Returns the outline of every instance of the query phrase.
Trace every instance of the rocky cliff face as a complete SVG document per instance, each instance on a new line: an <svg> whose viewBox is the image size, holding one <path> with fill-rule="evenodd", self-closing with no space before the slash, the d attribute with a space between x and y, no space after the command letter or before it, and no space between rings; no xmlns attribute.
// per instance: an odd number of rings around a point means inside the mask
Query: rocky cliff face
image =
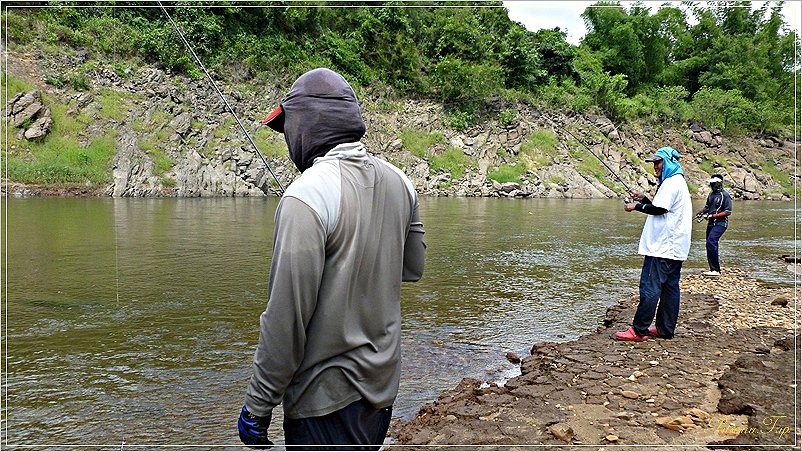
<svg viewBox="0 0 802 452"><path fill-rule="evenodd" d="M607 117L541 111L525 105L509 106L515 117L501 122L493 120L460 131L451 128L441 105L419 100L396 100L368 91L360 95L368 131L364 141L369 150L404 169L422 195L443 196L598 198L623 196L624 186L652 193L656 180L643 158L663 146L671 146L683 153L682 163L695 196L702 197L708 193L704 182L712 170L723 175L735 199L790 199L799 157L794 142L770 137L728 137L694 122L681 130L612 123ZM112 161L112 182L103 190L106 195L118 197L167 196L188 197L211 196L262 196L276 192L277 185L244 133L208 81L173 76L151 66L122 72L103 67L86 74L89 90L81 91L44 84L45 75L80 62L66 57L56 61L9 53L8 73L33 85L43 96L26 92L9 100L10 123L21 143L8 150L11 154L25 152L25 140L47 139L52 105L68 106L67 115L92 118L80 135L85 143L111 129L116 130L117 151ZM287 156L283 137L258 124L258 120L277 104L283 94L275 87L236 82L218 84L282 185L286 187L298 174ZM421 134L438 134L442 139L429 147L424 155L411 152L400 137L409 129ZM556 138L553 150L538 157L536 165L524 155L532 135L545 132ZM466 163L464 174L432 169L431 158L457 149ZM513 182L498 183L487 176L501 165L512 165L527 161L529 169ZM594 154L609 167L601 166Z"/></svg>

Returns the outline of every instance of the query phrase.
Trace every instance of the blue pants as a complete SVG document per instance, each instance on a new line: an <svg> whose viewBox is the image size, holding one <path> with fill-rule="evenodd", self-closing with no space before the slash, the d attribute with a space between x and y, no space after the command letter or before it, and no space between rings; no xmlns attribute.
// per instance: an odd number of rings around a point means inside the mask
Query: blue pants
<svg viewBox="0 0 802 452"><path fill-rule="evenodd" d="M719 241L721 237L726 231L727 227L723 224L718 224L708 223L706 231L706 247L708 264L711 271L721 271L719 257Z"/></svg>
<svg viewBox="0 0 802 452"><path fill-rule="evenodd" d="M681 261L649 256L645 256L641 274L639 290L640 296L640 301L633 320L633 328L636 334L643 336L648 335L648 329L654 318L659 336L663 338L673 338L680 308L680 289L679 284L681 269L683 262Z"/></svg>
<svg viewBox="0 0 802 452"><path fill-rule="evenodd" d="M287 450L339 450L343 451L358 450L378 450L382 445L389 427L392 411L392 407L376 409L363 398L337 411L323 416L298 419L285 418L283 425Z"/></svg>

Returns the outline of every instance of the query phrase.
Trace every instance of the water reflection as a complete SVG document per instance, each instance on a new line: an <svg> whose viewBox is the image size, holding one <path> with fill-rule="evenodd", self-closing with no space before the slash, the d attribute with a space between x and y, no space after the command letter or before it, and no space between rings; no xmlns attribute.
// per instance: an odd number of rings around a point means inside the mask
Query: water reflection
<svg viewBox="0 0 802 452"><path fill-rule="evenodd" d="M8 444L191 444L238 445L235 423L243 398L258 333L258 318L266 302L275 199L8 199L4 309L7 374L4 410ZM424 280L403 286L403 374L396 415L412 417L420 406L465 377L502 380L517 370L503 358L506 351L526 354L533 341L568 340L596 328L607 306L636 289L641 259L636 253L644 216L624 213L620 202L603 200L426 199L421 202L429 253ZM783 284L794 280L776 256L794 253L794 223L800 221L790 203L737 203L731 227L722 240L722 263L746 267L756 276ZM695 225L691 255L685 272L704 269L703 225ZM270 433L280 436L280 408Z"/></svg>

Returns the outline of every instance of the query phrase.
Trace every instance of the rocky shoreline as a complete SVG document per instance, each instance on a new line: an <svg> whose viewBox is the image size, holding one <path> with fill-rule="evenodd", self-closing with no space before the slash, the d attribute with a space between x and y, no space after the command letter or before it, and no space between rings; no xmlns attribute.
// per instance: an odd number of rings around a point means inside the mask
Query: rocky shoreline
<svg viewBox="0 0 802 452"><path fill-rule="evenodd" d="M613 341L612 333L629 325L638 300L637 294L610 308L598 330L571 342L535 344L521 363L521 374L501 386L466 378L452 390L443 392L435 402L424 405L414 419L394 426L395 450L471 449L480 450L573 449L616 450L648 445L673 450L745 449L800 450L801 438L799 394L800 360L800 288L771 286L748 277L742 269L725 269L720 279L714 281L695 273L682 279L682 309L676 335L672 340L655 339L640 343Z"/></svg>

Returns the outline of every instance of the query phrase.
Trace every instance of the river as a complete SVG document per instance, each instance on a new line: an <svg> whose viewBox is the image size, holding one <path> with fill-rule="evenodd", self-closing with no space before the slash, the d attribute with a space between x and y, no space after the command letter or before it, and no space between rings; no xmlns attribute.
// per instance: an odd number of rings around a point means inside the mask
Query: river
<svg viewBox="0 0 802 452"><path fill-rule="evenodd" d="M258 336L258 317L265 307L276 199L131 199L35 198L4 200L3 272L4 446L201 445L237 447L236 421L251 371L250 365ZM408 419L443 390L453 388L463 376L498 381L516 374L516 367L505 360L507 350L524 356L535 341L568 341L597 328L608 306L636 291L641 262L636 250L645 215L624 212L620 200L422 198L420 208L428 245L425 277L418 283L403 284L403 379L393 414ZM795 231L801 218L791 202L736 202L730 229L722 238L722 266L740 266L757 278L781 284L794 284L794 276L778 257L800 247ZM705 271L704 224L694 224L693 243L683 273ZM281 435L279 408L270 431L275 438ZM694 200L695 211L704 201Z"/></svg>

